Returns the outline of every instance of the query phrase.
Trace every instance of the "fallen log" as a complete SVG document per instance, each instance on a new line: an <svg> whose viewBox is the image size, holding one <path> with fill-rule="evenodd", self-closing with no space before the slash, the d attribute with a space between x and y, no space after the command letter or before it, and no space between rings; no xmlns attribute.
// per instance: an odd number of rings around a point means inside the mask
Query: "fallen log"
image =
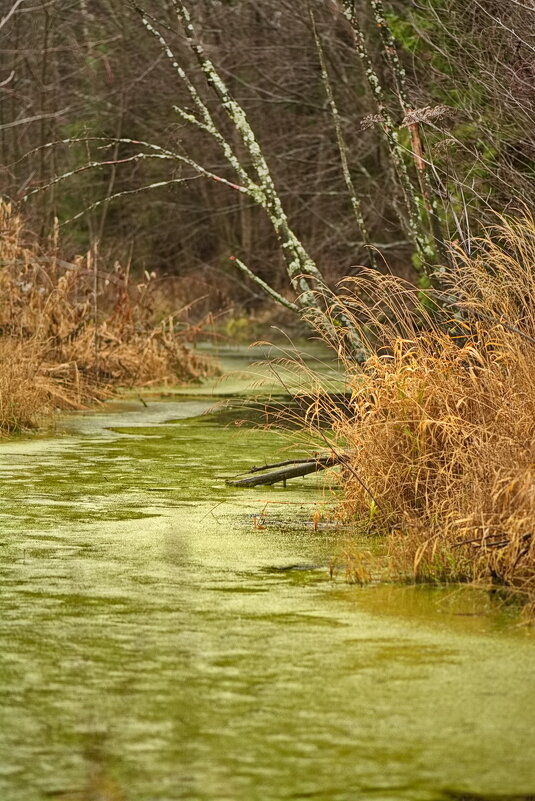
<svg viewBox="0 0 535 801"><path fill-rule="evenodd" d="M251 487L263 485L271 485L281 481L285 487L287 480L294 478L303 476L326 469L340 463L340 457L334 454L330 454L305 460L290 460L261 467L254 467L248 472L253 473L257 473L262 470L269 470L269 472L259 475L250 476L240 479L227 479L226 484L230 486L244 486ZM274 466L280 469L271 470Z"/></svg>

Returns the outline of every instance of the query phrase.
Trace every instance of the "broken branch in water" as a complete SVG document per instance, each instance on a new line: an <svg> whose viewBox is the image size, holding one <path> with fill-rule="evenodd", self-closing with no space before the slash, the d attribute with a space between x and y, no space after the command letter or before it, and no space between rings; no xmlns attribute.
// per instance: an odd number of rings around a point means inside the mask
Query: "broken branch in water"
<svg viewBox="0 0 535 801"><path fill-rule="evenodd" d="M254 473L277 468L284 467L288 465L307 464L317 457L314 453L314 457L310 457L301 459L291 459L283 461L276 463L266 464L262 466L255 466L251 468L246 473Z"/></svg>
<svg viewBox="0 0 535 801"><path fill-rule="evenodd" d="M336 465L343 461L343 457L332 453L307 459L291 460L251 468L250 473L257 473L266 469L270 472L240 479L227 479L226 483L230 486L249 486L270 485L282 481L284 486L288 479L304 476Z"/></svg>

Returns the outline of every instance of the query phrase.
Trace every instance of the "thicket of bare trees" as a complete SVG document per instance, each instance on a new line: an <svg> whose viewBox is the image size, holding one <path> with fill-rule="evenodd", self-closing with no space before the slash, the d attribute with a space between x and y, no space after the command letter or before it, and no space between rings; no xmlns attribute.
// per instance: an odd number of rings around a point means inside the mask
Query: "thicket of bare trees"
<svg viewBox="0 0 535 801"><path fill-rule="evenodd" d="M430 239L458 240L465 249L493 210L533 203L535 163L535 73L535 8L530 0L426 0L414 1L239 0L235 2L188 2L198 37L229 91L245 111L263 152L292 230L329 283L374 260L406 273L409 265L421 267L422 257L411 231L411 215L423 215ZM234 191L223 182L240 183L218 140L186 118L197 113L189 86L180 80L150 26L164 37L246 172L254 168L249 151L217 95L206 86L205 76L176 13L177 3L146 3L144 27L139 9L120 0L79 0L69 5L59 0L17 0L2 11L0 25L0 144L2 164L0 192L14 201L87 163L104 163L100 168L76 172L67 183L51 185L25 202L36 232L47 235L56 216L61 223L77 218L63 229L74 251L99 241L101 249L117 257L131 257L135 266L195 277L200 291L216 284L221 297L236 295L236 272L228 257L240 259L278 292L284 289L284 252L266 210L247 192ZM137 156L142 150L125 139L147 142L194 161L224 181L206 180L187 160ZM391 147L395 138L416 197L412 207ZM258 287L239 281L243 300L258 295ZM358 199L362 225L356 216L349 183ZM46 143L78 139L79 143L44 147ZM373 79L382 87L378 98Z"/></svg>

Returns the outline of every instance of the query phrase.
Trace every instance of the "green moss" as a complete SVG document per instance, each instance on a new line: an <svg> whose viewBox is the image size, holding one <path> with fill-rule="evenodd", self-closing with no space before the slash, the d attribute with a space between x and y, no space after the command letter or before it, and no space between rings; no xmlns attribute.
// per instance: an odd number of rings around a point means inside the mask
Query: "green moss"
<svg viewBox="0 0 535 801"><path fill-rule="evenodd" d="M108 406L108 412L72 417L69 435L1 443L0 464L3 491L0 616L0 681L5 695L0 753L9 769L0 772L0 796L11 801L63 797L256 801L312 797L333 801L371 797L434 801L445 787L468 787L483 794L525 792L535 784L535 770L528 748L533 719L525 691L531 682L534 646L524 632L511 627L512 616L483 591L389 586L350 587L345 580L343 556L328 574L343 537L326 519L333 497L321 491L321 476L280 487L247 490L226 487L223 478L261 462L297 451L285 434L224 423L204 399L166 401ZM311 514L317 503L326 520L314 531ZM376 549L378 540L360 542L364 550Z"/></svg>

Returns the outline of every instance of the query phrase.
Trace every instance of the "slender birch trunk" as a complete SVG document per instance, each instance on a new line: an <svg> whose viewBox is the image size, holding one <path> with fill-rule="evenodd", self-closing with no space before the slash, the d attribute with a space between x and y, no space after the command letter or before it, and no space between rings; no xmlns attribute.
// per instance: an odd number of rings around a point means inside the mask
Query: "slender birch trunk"
<svg viewBox="0 0 535 801"><path fill-rule="evenodd" d="M367 355L357 334L336 298L327 288L320 270L290 225L267 162L243 107L235 100L217 69L207 54L195 30L189 10L181 0L169 0L180 26L204 76L233 125L252 166L252 174L244 168L230 143L225 137L190 78L179 62L167 40L153 19L144 10L138 9L144 26L159 42L164 52L170 60L179 78L185 85L194 105L194 113L180 107L174 107L180 117L213 137L220 147L226 159L241 181L240 189L265 211L273 227L285 258L288 277L297 297L296 305L286 301L238 259L232 259L237 267L269 295L290 308L299 308L304 316L330 339L337 339L337 332L342 327L356 358L362 360Z"/></svg>
<svg viewBox="0 0 535 801"><path fill-rule="evenodd" d="M312 8L309 4L309 14L320 65L322 81L326 94L334 126L342 171L352 208L354 217L368 255L372 267L377 268L376 252L372 246L358 195L352 178L348 159L346 143L343 134L340 116L329 76L324 50L318 32Z"/></svg>
<svg viewBox="0 0 535 801"><path fill-rule="evenodd" d="M438 254L445 263L449 262L449 256L444 245L444 238L437 201L432 193L427 168L420 128L421 123L418 119L417 113L410 102L406 81L406 71L398 56L396 42L384 10L383 0L369 0L376 24L380 32L384 53L391 70L400 107L403 113L403 124L407 126L411 139L412 154L422 198L427 212L436 250Z"/></svg>
<svg viewBox="0 0 535 801"><path fill-rule="evenodd" d="M407 167L405 150L400 141L398 129L386 105L384 90L370 55L369 47L364 34L355 0L342 0L343 12L353 31L356 51L363 65L366 77L378 110L380 124L385 136L391 158L403 196L406 211L405 227L416 248L424 273L436 260L435 242L428 230L424 200L412 181ZM398 70L401 65L395 53L395 44L389 29L383 33L383 43L388 42L387 52L393 42L392 53L387 55L398 82L398 88L404 85L404 74ZM369 0L375 22L381 29L386 23L380 0Z"/></svg>

